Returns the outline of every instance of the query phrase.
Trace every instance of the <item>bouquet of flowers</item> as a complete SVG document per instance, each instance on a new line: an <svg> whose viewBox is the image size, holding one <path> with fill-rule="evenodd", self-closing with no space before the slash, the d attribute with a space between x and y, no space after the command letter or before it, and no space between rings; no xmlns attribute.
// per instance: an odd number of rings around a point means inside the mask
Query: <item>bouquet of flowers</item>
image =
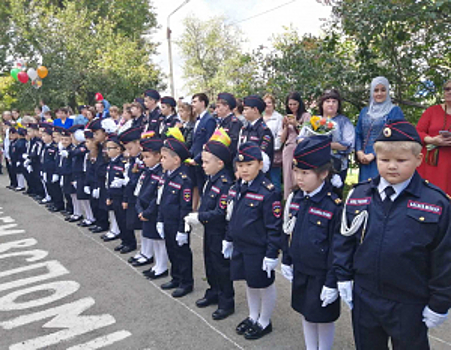
<svg viewBox="0 0 451 350"><path fill-rule="evenodd" d="M330 135L336 128L336 123L332 119L324 117L318 116L312 116L309 121L302 123L300 135L307 137L315 135Z"/></svg>

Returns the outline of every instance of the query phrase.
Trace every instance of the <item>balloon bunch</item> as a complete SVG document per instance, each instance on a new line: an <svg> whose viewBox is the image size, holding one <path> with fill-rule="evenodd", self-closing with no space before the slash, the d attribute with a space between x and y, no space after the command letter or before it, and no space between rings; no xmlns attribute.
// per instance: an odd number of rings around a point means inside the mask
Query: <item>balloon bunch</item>
<svg viewBox="0 0 451 350"><path fill-rule="evenodd" d="M48 74L48 69L44 66L40 66L36 69L31 67L27 68L26 62L22 59L21 59L16 62L16 67L11 70L10 73L15 80L25 84L31 79L31 85L37 89L41 87L43 83L42 81Z"/></svg>

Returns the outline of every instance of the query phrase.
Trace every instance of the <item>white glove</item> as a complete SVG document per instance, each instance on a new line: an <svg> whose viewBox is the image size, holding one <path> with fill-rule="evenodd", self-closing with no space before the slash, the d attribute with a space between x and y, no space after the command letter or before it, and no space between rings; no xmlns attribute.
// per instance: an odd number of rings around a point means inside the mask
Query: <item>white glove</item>
<svg viewBox="0 0 451 350"><path fill-rule="evenodd" d="M231 259L233 250L233 243L225 240L223 240L222 243L222 253L225 259Z"/></svg>
<svg viewBox="0 0 451 350"><path fill-rule="evenodd" d="M63 187L64 185L64 176L61 176L60 179L60 186Z"/></svg>
<svg viewBox="0 0 451 350"><path fill-rule="evenodd" d="M267 272L267 277L270 278L271 278L271 271L275 269L277 267L279 260L278 262L278 258L275 259L264 257L262 265L262 270Z"/></svg>
<svg viewBox="0 0 451 350"><path fill-rule="evenodd" d="M43 177L43 173L44 175L43 171L40 171L40 177Z"/></svg>
<svg viewBox="0 0 451 350"><path fill-rule="evenodd" d="M282 274L288 281L292 282L293 280L293 268L291 265L287 265L283 264L281 266L281 270Z"/></svg>
<svg viewBox="0 0 451 350"><path fill-rule="evenodd" d="M58 174L54 174L53 173L51 182L54 183L58 182L59 178L59 175Z"/></svg>
<svg viewBox="0 0 451 350"><path fill-rule="evenodd" d="M188 244L188 234L186 233L177 232L176 239L177 242L180 247L184 245L184 244Z"/></svg>
<svg viewBox="0 0 451 350"><path fill-rule="evenodd" d="M47 173L45 172L44 171L42 175L43 181L47 183Z"/></svg>
<svg viewBox="0 0 451 350"><path fill-rule="evenodd" d="M426 306L423 311L422 316L423 314L423 320L428 328L432 328L440 326L443 322L445 322L448 316L448 314L439 314L433 311L427 306Z"/></svg>
<svg viewBox="0 0 451 350"><path fill-rule="evenodd" d="M156 227L158 233L163 240L165 236L164 231L164 223L162 222L157 222Z"/></svg>
<svg viewBox="0 0 451 350"><path fill-rule="evenodd" d="M27 155L29 154L26 153L22 154L22 158L25 160L27 160L29 156Z"/></svg>
<svg viewBox="0 0 451 350"><path fill-rule="evenodd" d="M338 287L339 295L348 306L352 311L353 305L353 297L352 292L353 288L352 281L342 281L344 282L339 282L337 283Z"/></svg>
<svg viewBox="0 0 451 350"><path fill-rule="evenodd" d="M19 160L17 163L16 161L16 167L19 167L21 164Z"/></svg>
<svg viewBox="0 0 451 350"><path fill-rule="evenodd" d="M322 307L326 307L327 305L331 304L337 300L339 294L337 289L335 288L330 288L326 286L323 286L322 289L320 296L321 301L323 301L322 306Z"/></svg>
<svg viewBox="0 0 451 350"><path fill-rule="evenodd" d="M100 188L97 188L93 190L92 193L92 197L95 199L99 199L100 197Z"/></svg>
<svg viewBox="0 0 451 350"><path fill-rule="evenodd" d="M123 179L115 177L114 178L110 185L111 188L120 188L126 185L128 181L125 180L127 179Z"/></svg>
<svg viewBox="0 0 451 350"><path fill-rule="evenodd" d="M90 187L88 186L84 186L84 193L88 195L90 195L91 194Z"/></svg>
<svg viewBox="0 0 451 350"><path fill-rule="evenodd" d="M31 164L31 160L30 159L26 159L24 162L24 166L26 167Z"/></svg>
<svg viewBox="0 0 451 350"><path fill-rule="evenodd" d="M77 189L77 181L73 181L72 184L75 189Z"/></svg>
<svg viewBox="0 0 451 350"><path fill-rule="evenodd" d="M200 222L198 218L199 214L197 213L189 213L184 219L186 224L190 225L191 226L195 226L200 224Z"/></svg>
<svg viewBox="0 0 451 350"><path fill-rule="evenodd" d="M70 153L66 150L61 150L60 153L59 153L62 158L67 158L69 154Z"/></svg>
<svg viewBox="0 0 451 350"><path fill-rule="evenodd" d="M34 170L33 169L31 165L28 165L26 168L27 172L30 173Z"/></svg>

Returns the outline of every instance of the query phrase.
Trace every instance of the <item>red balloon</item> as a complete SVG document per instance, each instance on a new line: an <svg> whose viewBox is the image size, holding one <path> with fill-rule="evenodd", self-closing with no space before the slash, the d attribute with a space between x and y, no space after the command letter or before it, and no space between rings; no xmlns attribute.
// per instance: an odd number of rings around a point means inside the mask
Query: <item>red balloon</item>
<svg viewBox="0 0 451 350"><path fill-rule="evenodd" d="M98 92L98 93L95 94L95 97L96 101L102 101L104 98L102 94Z"/></svg>
<svg viewBox="0 0 451 350"><path fill-rule="evenodd" d="M17 76L19 81L25 84L26 83L28 82L29 78L27 73L23 71L21 72L19 72Z"/></svg>

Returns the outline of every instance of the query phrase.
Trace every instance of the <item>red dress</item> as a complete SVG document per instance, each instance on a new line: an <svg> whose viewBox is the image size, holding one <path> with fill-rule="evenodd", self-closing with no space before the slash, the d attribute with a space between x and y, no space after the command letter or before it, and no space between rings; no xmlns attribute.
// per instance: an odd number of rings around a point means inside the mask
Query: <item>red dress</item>
<svg viewBox="0 0 451 350"><path fill-rule="evenodd" d="M440 147L437 166L428 165L424 160L418 170L419 174L425 179L439 187L447 193L451 195L451 149L450 145L445 147ZM451 130L451 115L449 110L446 116L447 121L444 128L445 117L445 113L441 105L434 105L425 111L419 121L416 128L423 142L425 137L428 136L434 137L438 135L440 130ZM426 158L427 149L423 146L423 154Z"/></svg>

